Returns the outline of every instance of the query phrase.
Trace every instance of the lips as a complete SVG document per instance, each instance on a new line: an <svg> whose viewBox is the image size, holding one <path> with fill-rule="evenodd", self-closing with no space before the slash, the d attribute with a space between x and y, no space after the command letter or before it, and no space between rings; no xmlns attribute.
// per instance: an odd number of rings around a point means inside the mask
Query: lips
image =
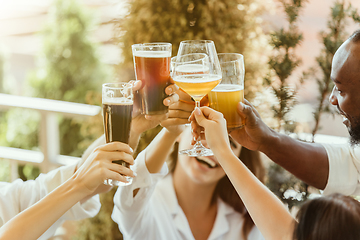
<svg viewBox="0 0 360 240"><path fill-rule="evenodd" d="M195 157L196 160L201 163L206 165L210 168L215 168L219 166L214 160L209 157Z"/></svg>

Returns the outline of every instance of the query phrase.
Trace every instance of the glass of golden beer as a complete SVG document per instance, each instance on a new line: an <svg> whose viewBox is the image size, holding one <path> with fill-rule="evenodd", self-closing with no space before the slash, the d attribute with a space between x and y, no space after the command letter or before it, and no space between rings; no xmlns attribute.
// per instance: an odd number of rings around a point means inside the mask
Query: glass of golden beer
<svg viewBox="0 0 360 240"><path fill-rule="evenodd" d="M187 41L181 41L174 66L173 79L176 85L192 97L195 101L196 107L200 107L200 100L221 82L221 69L215 47L214 42L210 40L191 40ZM179 151L180 154L186 154L190 156L209 156L214 155L210 149L204 147L199 138L193 148Z"/></svg>
<svg viewBox="0 0 360 240"><path fill-rule="evenodd" d="M239 102L243 102L244 96L244 78L245 72L244 63L244 59L242 54L234 53L219 53L218 56L220 63L222 71L222 79L221 84L217 85L208 95L209 105L213 109L222 113L227 122L227 127L229 131L240 128L244 126L244 122L241 118L236 109Z"/></svg>
<svg viewBox="0 0 360 240"><path fill-rule="evenodd" d="M163 104L163 100L167 97L165 93L165 89L170 83L170 63L172 47L171 43L144 43L142 44L136 44L132 45L132 49L136 79L142 81L142 88L136 92L136 97L140 98L140 102L142 114L151 115L164 114L168 112L168 107Z"/></svg>
<svg viewBox="0 0 360 240"><path fill-rule="evenodd" d="M105 138L107 143L116 141L121 142L128 144L130 135L130 130L132 118L133 104L133 98L132 85L129 83L105 83L102 87L102 100L103 112L102 110ZM127 176L126 177L127 183L122 182L110 179L105 180L104 184L112 186L123 186L128 185L132 183L132 178ZM122 160L112 161L129 168L129 164Z"/></svg>

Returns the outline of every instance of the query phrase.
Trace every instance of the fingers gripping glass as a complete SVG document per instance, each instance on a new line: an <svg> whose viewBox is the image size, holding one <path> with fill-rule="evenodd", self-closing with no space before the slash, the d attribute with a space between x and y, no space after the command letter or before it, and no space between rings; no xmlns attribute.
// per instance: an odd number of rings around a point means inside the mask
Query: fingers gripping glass
<svg viewBox="0 0 360 240"><path fill-rule="evenodd" d="M180 44L179 49L174 66L173 72L172 74L174 82L184 91L190 95L195 101L196 106L200 108L200 103L201 99L220 83L222 77L220 64L217 55L214 43L208 40L192 40L190 41L182 41ZM182 154L186 154L190 156L209 156L213 155L212 151L204 147L201 142L199 137L196 143L192 149L183 150L178 153Z"/></svg>
<svg viewBox="0 0 360 240"><path fill-rule="evenodd" d="M103 120L105 137L107 143L116 141L121 142L128 144L130 135L130 128L132 119L133 101L132 84L128 83L105 83L102 87L102 92ZM104 184L112 186L121 186L128 185L132 183L132 178L127 176L126 177L127 183L122 182L111 179L104 180ZM112 161L123 166L128 167L130 166L127 162L120 160Z"/></svg>

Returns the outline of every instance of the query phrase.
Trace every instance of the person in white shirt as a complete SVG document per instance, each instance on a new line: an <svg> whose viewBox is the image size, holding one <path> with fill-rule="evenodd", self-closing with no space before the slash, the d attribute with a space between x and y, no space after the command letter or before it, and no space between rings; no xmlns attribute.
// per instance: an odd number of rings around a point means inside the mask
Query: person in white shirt
<svg viewBox="0 0 360 240"><path fill-rule="evenodd" d="M349 131L351 144L348 146L334 144L332 145L325 145L314 143L308 143L296 140L284 134L278 133L271 129L262 121L260 116L254 107L247 101L238 104L238 112L245 120L245 127L231 132L231 136L239 143L249 149L261 151L276 163L280 165L300 179L309 184L319 189L324 189L326 194L337 192L349 195L360 195L360 157L359 153L360 133L360 62L360 30L353 33L338 49L333 57L331 73L330 77L334 84L332 92L330 96L330 103L337 108L338 112L343 116L343 122Z"/></svg>
<svg viewBox="0 0 360 240"><path fill-rule="evenodd" d="M219 159L219 163L225 171L245 205L256 225L263 234L266 239L281 240L337 240L341 239L352 240L358 240L360 235L360 203L351 197L340 194L332 194L328 196L308 200L300 209L295 220L278 198L252 174L233 152L230 146L226 126L226 122L222 114L208 107L195 108L195 110L190 119L194 121L203 128L205 137L216 158Z"/></svg>
<svg viewBox="0 0 360 240"><path fill-rule="evenodd" d="M110 161L122 159L133 165L133 151L131 147L135 148L142 132L157 125L163 120L167 118L167 114L155 116L146 116L141 114L137 105L134 106L132 123L138 127L132 129L130 136L129 145L121 143L115 143L105 144L104 135L95 141L84 153L81 161L74 165L62 167L45 174L42 174L34 180L24 182L19 179L12 183L0 182L0 240L11 239L37 239L44 240L50 238L55 232L58 227L66 220L77 220L95 216L100 209L100 203L98 194L109 191L111 187L104 184L104 180L109 178L121 181L126 181L124 175L130 176L134 177L133 172L129 169ZM178 101L179 97L175 92L178 88L174 84L170 84L164 91L169 95L164 101L164 105L169 105ZM141 81L133 81L133 90L135 91L141 88Z"/></svg>
<svg viewBox="0 0 360 240"><path fill-rule="evenodd" d="M63 167L52 171L46 174L41 174L37 179L24 182L20 179L10 183L0 182L0 239L5 240L24 239L28 240L35 239L47 239L53 235L56 229L65 220L75 220L95 216L100 208L100 203L97 194L104 190L103 184L104 180L111 178L119 181L127 181L123 175L134 176L131 170L115 163L112 163L113 160L123 160L131 164L135 163L132 156L133 151L126 143L113 142L96 148L74 173L75 166Z"/></svg>
<svg viewBox="0 0 360 240"><path fill-rule="evenodd" d="M185 128L184 123L188 123L188 118L195 105L181 101L170 105L169 118L160 124L164 127L145 150L141 152L135 160L134 171L137 175L133 180L133 184L123 187L119 187L114 197L114 207L112 218L118 225L125 240L149 239L166 240L194 239L199 240L229 240L238 239L259 240L264 238L254 225L244 206L227 177L215 158L211 157L190 157L186 155L178 155L177 148L173 151L173 146L181 134L179 145L179 150L189 148L191 136L190 127ZM234 142L232 149L235 155L241 154L248 167L262 180L264 176L264 170L259 157L259 153L244 149ZM166 162L172 152L176 159L169 171Z"/></svg>

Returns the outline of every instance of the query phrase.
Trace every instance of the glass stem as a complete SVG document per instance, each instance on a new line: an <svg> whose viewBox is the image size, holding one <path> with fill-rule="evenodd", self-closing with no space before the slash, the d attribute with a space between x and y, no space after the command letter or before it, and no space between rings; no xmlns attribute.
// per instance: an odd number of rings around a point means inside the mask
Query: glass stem
<svg viewBox="0 0 360 240"><path fill-rule="evenodd" d="M197 144L199 147L200 143L202 146L201 141L201 137L200 135L201 131L199 126L197 129L198 138L197 136L195 147ZM195 101L195 106L199 108L200 108L200 101Z"/></svg>

